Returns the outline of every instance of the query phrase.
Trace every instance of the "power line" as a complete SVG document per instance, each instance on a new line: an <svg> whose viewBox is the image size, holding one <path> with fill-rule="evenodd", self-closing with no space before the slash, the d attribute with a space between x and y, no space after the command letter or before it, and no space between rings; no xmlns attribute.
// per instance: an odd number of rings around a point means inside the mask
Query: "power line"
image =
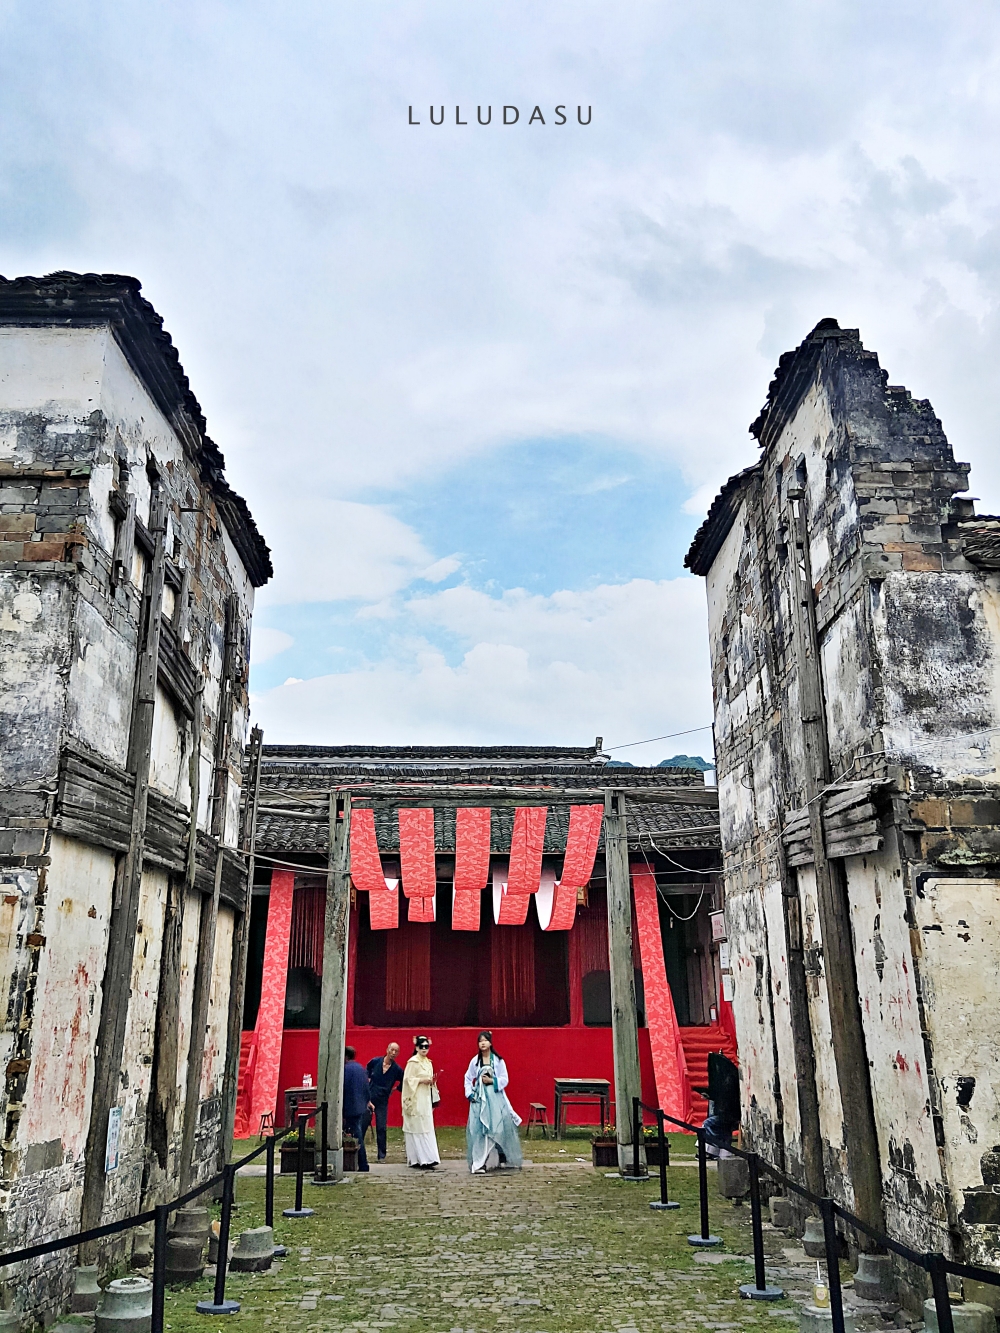
<svg viewBox="0 0 1000 1333"><path fill-rule="evenodd" d="M628 743L610 747L606 747L606 752L643 745L698 732L712 729L712 724L708 724L703 726L640 741Z"/></svg>

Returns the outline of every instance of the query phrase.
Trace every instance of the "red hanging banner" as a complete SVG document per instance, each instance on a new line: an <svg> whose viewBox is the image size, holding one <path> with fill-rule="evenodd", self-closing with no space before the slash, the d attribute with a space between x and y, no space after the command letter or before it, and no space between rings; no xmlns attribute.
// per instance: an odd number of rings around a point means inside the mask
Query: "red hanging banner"
<svg viewBox="0 0 1000 1333"><path fill-rule="evenodd" d="M274 1114L277 1100L284 1021L287 971L295 876L291 871L275 869L272 873L266 929L261 994L255 1029L257 1056L250 1096L251 1109L249 1119L251 1131L256 1132L263 1114Z"/></svg>
<svg viewBox="0 0 1000 1333"><path fill-rule="evenodd" d="M398 929L398 889L394 884L387 892L369 894L369 909L371 930L375 930Z"/></svg>
<svg viewBox="0 0 1000 1333"><path fill-rule="evenodd" d="M411 896L408 901L408 921L413 922L433 922L435 918L435 895L425 897L419 897Z"/></svg>
<svg viewBox="0 0 1000 1333"><path fill-rule="evenodd" d="M398 814L402 884L404 895L408 898L433 898L436 888L434 812L431 807L400 808Z"/></svg>
<svg viewBox="0 0 1000 1333"><path fill-rule="evenodd" d="M489 878L491 831L491 810L486 808L458 807L456 811L455 860L454 888L456 893L469 892L480 893L487 885Z"/></svg>
<svg viewBox="0 0 1000 1333"><path fill-rule="evenodd" d="M383 892L387 889L377 843L374 813L372 808L352 807L350 833L350 865L352 881L357 890Z"/></svg>
<svg viewBox="0 0 1000 1333"><path fill-rule="evenodd" d="M692 1111L687 1065L672 997L665 969L655 876L651 870L632 867L632 878L636 922L640 942L646 1014L659 1105L662 1110L675 1118L690 1122Z"/></svg>
<svg viewBox="0 0 1000 1333"><path fill-rule="evenodd" d="M460 891L456 889L453 893L452 914L452 929L476 931L480 930L480 919L481 893L477 891Z"/></svg>
<svg viewBox="0 0 1000 1333"><path fill-rule="evenodd" d="M566 848L560 882L561 885L581 888L587 885L591 877L598 848L603 814L603 805L592 804L571 806Z"/></svg>
<svg viewBox="0 0 1000 1333"><path fill-rule="evenodd" d="M506 892L513 895L527 895L537 891L540 881L545 832L548 811L546 807L518 807L515 812Z"/></svg>

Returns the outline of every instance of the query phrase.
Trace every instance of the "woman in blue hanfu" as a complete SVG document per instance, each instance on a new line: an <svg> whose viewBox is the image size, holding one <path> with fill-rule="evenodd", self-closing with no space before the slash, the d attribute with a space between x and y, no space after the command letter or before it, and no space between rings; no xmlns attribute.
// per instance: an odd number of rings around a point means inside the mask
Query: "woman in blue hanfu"
<svg viewBox="0 0 1000 1333"><path fill-rule="evenodd" d="M467 1131L467 1157L471 1173L483 1173L498 1169L502 1164L520 1169L522 1160L517 1126L521 1123L506 1095L508 1075L505 1063L493 1049L491 1031L480 1032L478 1040L479 1053L470 1063L464 1079L465 1094L470 1103Z"/></svg>

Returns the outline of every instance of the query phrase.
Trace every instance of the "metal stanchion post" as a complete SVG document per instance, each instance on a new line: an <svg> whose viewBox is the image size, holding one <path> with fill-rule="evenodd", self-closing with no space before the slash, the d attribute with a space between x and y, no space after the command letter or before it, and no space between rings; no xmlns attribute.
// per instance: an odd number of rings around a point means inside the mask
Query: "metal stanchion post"
<svg viewBox="0 0 1000 1333"><path fill-rule="evenodd" d="M839 1265L839 1255L840 1245L836 1227L836 1217L834 1201L829 1198L821 1198L820 1209L823 1223L827 1268L827 1285L830 1298L833 1333L844 1333L845 1327Z"/></svg>
<svg viewBox="0 0 1000 1333"><path fill-rule="evenodd" d="M710 1234L709 1227L707 1161L704 1129L697 1129L699 1187L700 1199L700 1222L701 1230L699 1235L689 1235L687 1239L690 1245L703 1248L713 1247L722 1244L721 1238Z"/></svg>
<svg viewBox="0 0 1000 1333"><path fill-rule="evenodd" d="M658 1145L660 1157L659 1171L660 1175L660 1199L651 1201L649 1207L654 1210L671 1210L680 1208L679 1202L671 1202L668 1198L667 1174L668 1144L664 1128L664 1114L662 1110L657 1110Z"/></svg>
<svg viewBox="0 0 1000 1333"><path fill-rule="evenodd" d="M275 1139L272 1133L266 1141L265 1215L265 1224L273 1229L274 1223L274 1186L275 1164ZM275 1244L273 1251L274 1257L284 1257L287 1253L287 1248L280 1244Z"/></svg>
<svg viewBox="0 0 1000 1333"><path fill-rule="evenodd" d="M638 1178L640 1174L640 1142L642 1135L642 1120L641 1103L639 1097L633 1097L633 1168L632 1173L634 1177Z"/></svg>
<svg viewBox="0 0 1000 1333"><path fill-rule="evenodd" d="M739 1289L741 1296L751 1299L768 1301L781 1299L785 1292L779 1287L768 1287L766 1281L760 1194L759 1169L759 1159L757 1153L750 1153L747 1158L749 1171L755 1274L755 1284L742 1284Z"/></svg>
<svg viewBox="0 0 1000 1333"><path fill-rule="evenodd" d="M239 1312L241 1307L238 1301L225 1299L225 1286L227 1273L230 1224L234 1193L235 1165L229 1164L224 1169L219 1241L214 1294L213 1299L196 1302L196 1310L199 1314L212 1315L231 1315Z"/></svg>
<svg viewBox="0 0 1000 1333"><path fill-rule="evenodd" d="M318 1169L314 1159L314 1170L311 1183L318 1186L331 1185L338 1183L329 1175L328 1164L329 1143L328 1138L328 1104L325 1100L319 1107L316 1113L318 1119L314 1121L314 1125L319 1135Z"/></svg>
<svg viewBox="0 0 1000 1333"><path fill-rule="evenodd" d="M933 1295L938 1323L939 1333L953 1333L954 1327L953 1317L947 1282L947 1272L944 1256L940 1254L928 1254L926 1258L927 1268L931 1278Z"/></svg>
<svg viewBox="0 0 1000 1333"><path fill-rule="evenodd" d="M305 1134L308 1117L301 1114L298 1118L298 1142L295 1204L295 1208L283 1210L283 1216L293 1218L300 1218L314 1215L314 1209L303 1207L303 1177L305 1146Z"/></svg>
<svg viewBox="0 0 1000 1333"><path fill-rule="evenodd" d="M167 1205L160 1204L155 1207L153 1254L153 1280L151 1333L164 1333L164 1305L166 1274L167 1233L169 1213Z"/></svg>

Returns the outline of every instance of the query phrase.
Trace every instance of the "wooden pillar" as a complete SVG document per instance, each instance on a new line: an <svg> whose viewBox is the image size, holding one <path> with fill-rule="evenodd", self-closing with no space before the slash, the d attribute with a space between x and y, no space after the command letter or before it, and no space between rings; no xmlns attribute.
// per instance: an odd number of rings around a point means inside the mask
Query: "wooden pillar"
<svg viewBox="0 0 1000 1333"><path fill-rule="evenodd" d="M246 859L247 872L245 905L234 924L230 985L226 1060L223 1086L222 1129L217 1167L221 1170L231 1156L241 1049L248 947L255 865L255 843L263 733L260 727L253 727L249 743L243 825L241 832L241 847Z"/></svg>
<svg viewBox="0 0 1000 1333"><path fill-rule="evenodd" d="M159 650L161 615L165 570L166 494L156 475L151 471L150 531L155 545L145 576L137 645L136 677L126 766L134 781L128 850L117 866L105 966L96 1047L93 1091L87 1141L80 1229L84 1231L99 1225L105 1199L105 1152L109 1115L119 1096L130 998L136 930L140 899Z"/></svg>
<svg viewBox="0 0 1000 1333"><path fill-rule="evenodd" d="M799 680L799 701L806 766L806 796L809 814L831 1036L843 1112L850 1125L845 1140L856 1214L871 1227L885 1231L880 1161L867 1054L862 1021L849 904L842 868L832 866L826 855L822 816L823 792L831 780L825 706L809 546L804 509L804 492L796 487L788 489L788 526L793 537L792 558L789 562L794 619L794 638ZM861 1232L857 1236L861 1249L873 1249L873 1243Z"/></svg>
<svg viewBox="0 0 1000 1333"><path fill-rule="evenodd" d="M329 843L323 967L321 998L317 1092L319 1101L327 1101L330 1144L332 1151L332 1168L335 1180L343 1176L343 1142L342 1137L344 1052L347 1016L348 951L350 903L350 850L349 843L351 795L331 793L329 799Z"/></svg>
<svg viewBox="0 0 1000 1333"><path fill-rule="evenodd" d="M163 1174L169 1170L169 1153L174 1131L177 1097L179 1048L181 964L184 916L188 893L194 889L196 868L197 820L200 792L200 755L202 732L203 687L199 686L194 696L188 771L190 804L186 869L183 881L170 878L157 1003L151 1111L149 1118L149 1141ZM164 1181L150 1178L146 1188L146 1206L167 1198L161 1187Z"/></svg>
<svg viewBox="0 0 1000 1333"><path fill-rule="evenodd" d="M201 899L198 943L186 1078L186 1089L180 1167L181 1190L185 1191L195 1183L194 1152L214 965L217 922L224 862L223 850L229 777L228 753L233 703L233 684L237 620L234 596L226 600L224 642L214 743L214 765L211 810L211 831L217 842L212 893ZM196 814L192 824L196 851Z"/></svg>
<svg viewBox="0 0 1000 1333"><path fill-rule="evenodd" d="M632 918L625 799L621 791L607 790L605 794L604 832L607 885L608 928L616 1118L619 1164L623 1172L631 1173L633 1164L632 1098L641 1096L641 1085L631 923ZM640 1143L640 1167L645 1168L645 1151Z"/></svg>

